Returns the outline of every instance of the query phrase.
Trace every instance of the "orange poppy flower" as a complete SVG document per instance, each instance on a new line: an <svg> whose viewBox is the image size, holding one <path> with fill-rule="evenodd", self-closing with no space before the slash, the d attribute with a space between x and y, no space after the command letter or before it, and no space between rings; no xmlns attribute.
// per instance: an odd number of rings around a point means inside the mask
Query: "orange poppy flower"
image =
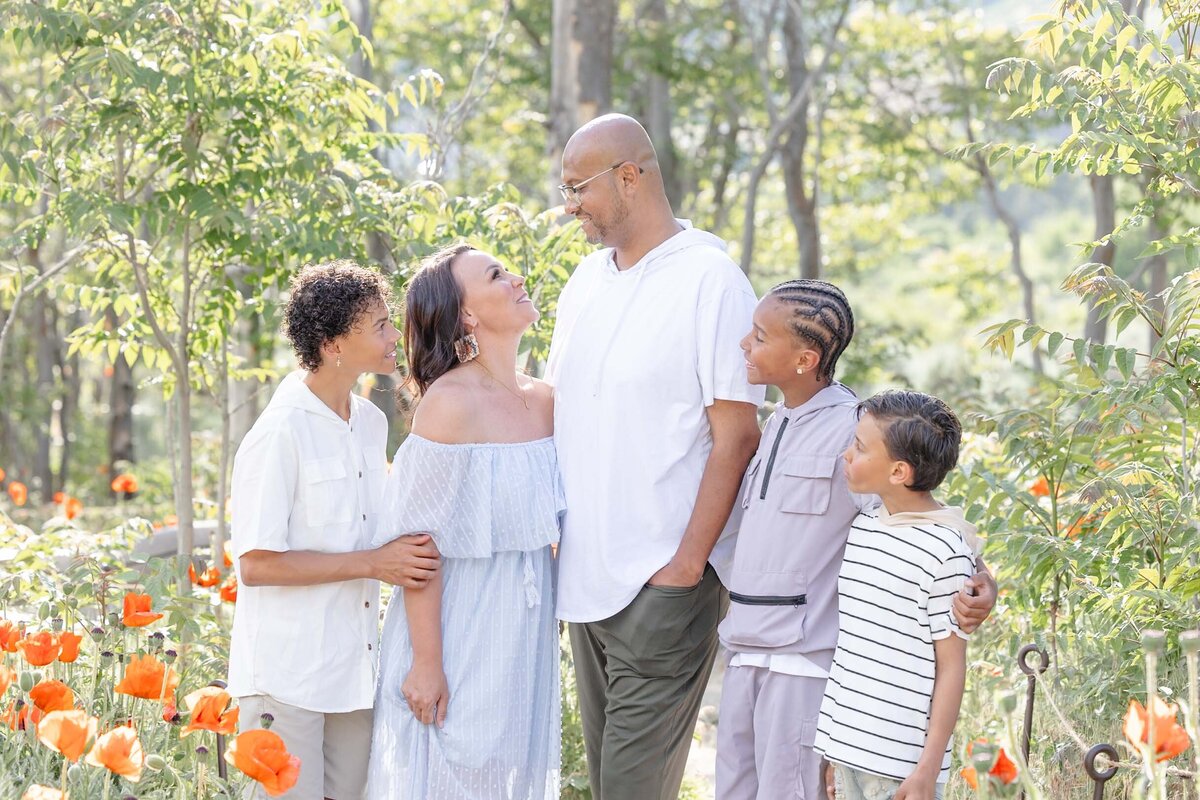
<svg viewBox="0 0 1200 800"><path fill-rule="evenodd" d="M18 507L26 505L28 495L28 490L25 484L20 482L14 481L9 484L8 489L8 493L13 503Z"/></svg>
<svg viewBox="0 0 1200 800"><path fill-rule="evenodd" d="M66 499L64 511L65 517L69 520L76 518L83 511L83 505L82 501L74 497L70 497Z"/></svg>
<svg viewBox="0 0 1200 800"><path fill-rule="evenodd" d="M194 564L189 564L188 572L189 578L193 584L207 588L217 585L220 581L221 576L219 570L212 566L207 567L198 577L197 575Z"/></svg>
<svg viewBox="0 0 1200 800"><path fill-rule="evenodd" d="M57 491L53 494L52 499L53 503L57 505L61 505L67 497L63 491Z"/></svg>
<svg viewBox="0 0 1200 800"><path fill-rule="evenodd" d="M179 722L180 716L176 706L173 701L169 699L163 702L162 711L162 719L168 723L173 724Z"/></svg>
<svg viewBox="0 0 1200 800"><path fill-rule="evenodd" d="M177 515L173 514L169 514L164 517L163 521L166 526L173 526L178 525L179 521Z"/></svg>
<svg viewBox="0 0 1200 800"><path fill-rule="evenodd" d="M152 600L151 595L132 593L125 594L123 606L123 623L128 627L142 627L150 624L162 618L164 614L151 612Z"/></svg>
<svg viewBox="0 0 1200 800"><path fill-rule="evenodd" d="M115 477L111 483L111 488L114 493L124 493L128 494L137 493L139 486L136 477L128 473L122 473Z"/></svg>
<svg viewBox="0 0 1200 800"><path fill-rule="evenodd" d="M100 736L97 740L85 759L88 764L99 767L104 767L134 783L139 782L145 760L145 755L135 729L127 726L119 726Z"/></svg>
<svg viewBox="0 0 1200 800"><path fill-rule="evenodd" d="M3 664L0 664L0 695L2 695L7 691L8 687L16 681L17 677L17 672L13 669Z"/></svg>
<svg viewBox="0 0 1200 800"><path fill-rule="evenodd" d="M1151 699L1150 712L1136 699L1131 699L1127 712L1124 718L1123 732L1127 740L1137 749L1148 743L1151 727L1153 729L1156 761L1168 760L1179 755L1188 749L1190 742L1187 731L1176 722L1178 706L1166 703L1156 696Z"/></svg>
<svg viewBox="0 0 1200 800"><path fill-rule="evenodd" d="M231 741L225 754L225 760L262 785L268 795L276 797L291 789L296 783L301 765L299 758L289 753L279 735L269 730L255 729L241 733Z"/></svg>
<svg viewBox="0 0 1200 800"><path fill-rule="evenodd" d="M227 580L222 585L219 593L221 600L232 603L236 603L237 598L238 586L236 576L231 574Z"/></svg>
<svg viewBox="0 0 1200 800"><path fill-rule="evenodd" d="M232 697L224 690L218 687L208 686L185 696L184 701L190 712L190 722L181 731L181 738L197 730L207 730L226 735L232 735L236 729L239 713L239 708L228 709Z"/></svg>
<svg viewBox="0 0 1200 800"><path fill-rule="evenodd" d="M23 637L22 631L16 624L6 620L0 619L0 648L6 652L17 653L17 644Z"/></svg>
<svg viewBox="0 0 1200 800"><path fill-rule="evenodd" d="M82 710L53 711L45 715L38 724L37 736L40 741L52 750L60 753L67 759L76 763L84 753L87 744L95 735L98 721Z"/></svg>
<svg viewBox="0 0 1200 800"><path fill-rule="evenodd" d="M70 663L76 661L78 657L80 644L83 638L81 635L69 631L65 631L59 635L59 639L61 646L61 651L59 657L59 661L66 663Z"/></svg>
<svg viewBox="0 0 1200 800"><path fill-rule="evenodd" d="M223 560L225 569L231 568L233 564L232 548L230 540L223 541Z"/></svg>
<svg viewBox="0 0 1200 800"><path fill-rule="evenodd" d="M58 637L50 632L43 631L25 637L17 643L17 647L30 665L39 667L48 665L58 658L61 650L61 646Z"/></svg>
<svg viewBox="0 0 1200 800"><path fill-rule="evenodd" d="M1046 497L1050 495L1050 490L1048 480L1045 476L1040 476L1029 488L1030 493L1036 497Z"/></svg>
<svg viewBox="0 0 1200 800"><path fill-rule="evenodd" d="M1018 776L1017 766L1007 755L1003 748L997 748L995 760L989 769L988 775L995 778L1003 785L1009 785L1016 781ZM978 790L978 776L975 767L966 767L959 772L972 790ZM987 744L986 740L979 739L975 742L969 743L967 747L967 754L969 759L975 744Z"/></svg>
<svg viewBox="0 0 1200 800"><path fill-rule="evenodd" d="M21 700L11 702L7 711L0 719L0 723L4 724L14 731L24 730L30 725L36 725L41 717L40 711Z"/></svg>
<svg viewBox="0 0 1200 800"><path fill-rule="evenodd" d="M22 796L21 800L66 800L66 796L60 790L40 785L31 785Z"/></svg>
<svg viewBox="0 0 1200 800"><path fill-rule="evenodd" d="M6 471L2 468L0 468L0 481L4 480L6 476Z"/></svg>
<svg viewBox="0 0 1200 800"><path fill-rule="evenodd" d="M1069 538L1075 538L1083 533L1089 533L1093 532L1095 528L1095 524L1098 520L1097 516L1093 514L1082 514L1072 523L1066 528L1065 535Z"/></svg>
<svg viewBox="0 0 1200 800"><path fill-rule="evenodd" d="M74 706L74 693L66 684L56 680L43 680L31 688L29 696L35 707L44 713L71 710Z"/></svg>
<svg viewBox="0 0 1200 800"><path fill-rule="evenodd" d="M126 669L123 679L114 687L113 691L135 697L152 700L166 700L172 698L180 680L175 671L152 655L146 654L133 657Z"/></svg>

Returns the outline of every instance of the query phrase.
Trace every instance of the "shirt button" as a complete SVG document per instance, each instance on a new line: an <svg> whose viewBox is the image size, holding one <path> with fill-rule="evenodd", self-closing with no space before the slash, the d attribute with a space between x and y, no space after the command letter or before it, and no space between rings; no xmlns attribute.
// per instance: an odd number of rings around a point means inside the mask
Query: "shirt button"
<svg viewBox="0 0 1200 800"><path fill-rule="evenodd" d="M362 516L362 517L364 521L368 518L367 517L364 513Z"/></svg>
<svg viewBox="0 0 1200 800"><path fill-rule="evenodd" d="M368 643L367 648L369 651L372 650L372 645Z"/></svg>
<svg viewBox="0 0 1200 800"><path fill-rule="evenodd" d="M365 607L369 609L370 605L369 601L366 601L364 604Z"/></svg>
<svg viewBox="0 0 1200 800"><path fill-rule="evenodd" d="M358 473L358 477L361 478L362 478L363 474L360 470Z"/></svg>

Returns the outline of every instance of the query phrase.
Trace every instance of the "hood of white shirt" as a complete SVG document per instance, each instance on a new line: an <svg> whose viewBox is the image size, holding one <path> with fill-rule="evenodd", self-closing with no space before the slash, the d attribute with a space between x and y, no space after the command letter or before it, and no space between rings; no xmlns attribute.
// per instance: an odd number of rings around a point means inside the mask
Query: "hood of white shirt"
<svg viewBox="0 0 1200 800"><path fill-rule="evenodd" d="M641 260L626 271L637 270L650 270L661 260L692 248L701 247L713 247L724 253L728 250L725 241L712 233L694 228L689 220L675 219L683 227L682 231L672 236L645 254ZM607 264L615 270L615 250L610 250L607 256Z"/></svg>
<svg viewBox="0 0 1200 800"><path fill-rule="evenodd" d="M921 524L937 524L952 528L960 532L965 542L977 558L982 553L982 544L977 535L977 527L966 520L962 508L942 505L937 509L928 511L888 513L884 505L879 508L879 519L882 524L889 526L915 526Z"/></svg>
<svg viewBox="0 0 1200 800"><path fill-rule="evenodd" d="M298 369L287 375L276 390L267 406L267 410L287 408L298 409L344 424L343 420L319 398L312 391L303 381L307 373ZM354 412L355 400L352 393L351 400L351 414Z"/></svg>

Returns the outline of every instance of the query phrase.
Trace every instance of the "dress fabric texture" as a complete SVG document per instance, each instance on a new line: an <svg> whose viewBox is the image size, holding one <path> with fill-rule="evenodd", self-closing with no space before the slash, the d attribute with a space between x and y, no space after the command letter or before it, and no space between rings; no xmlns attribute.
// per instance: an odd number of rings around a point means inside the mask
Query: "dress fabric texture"
<svg viewBox="0 0 1200 800"><path fill-rule="evenodd" d="M409 532L429 532L442 555L442 607L443 665L450 691L445 726L423 725L414 717L400 691L413 657L401 591L393 595L383 628L368 790L369 798L400 800L555 800L559 797L560 727L559 641L554 612L554 579L550 545L558 542L560 517L565 507L552 438L509 444L440 444L410 434L397 452L387 486L376 546Z"/></svg>

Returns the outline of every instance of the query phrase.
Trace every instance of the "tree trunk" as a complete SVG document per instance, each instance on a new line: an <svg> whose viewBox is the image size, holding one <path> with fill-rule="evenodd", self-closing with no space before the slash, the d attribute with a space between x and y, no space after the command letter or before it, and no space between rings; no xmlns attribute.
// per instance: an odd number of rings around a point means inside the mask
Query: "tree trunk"
<svg viewBox="0 0 1200 800"><path fill-rule="evenodd" d="M612 102L612 73L616 8L616 0L553 0L550 107L548 141L550 206L561 205L561 197L556 187L561 181L561 157L568 139L580 125L611 110Z"/></svg>
<svg viewBox="0 0 1200 800"><path fill-rule="evenodd" d="M668 13L666 0L647 0L640 16L651 38L652 63L646 65L643 96L642 121L655 147L666 194L673 208L680 209L682 198L682 183L679 173L679 164L671 133L673 114L671 99L670 82L660 65L669 62L673 44L672 37L667 29Z"/></svg>
<svg viewBox="0 0 1200 800"><path fill-rule="evenodd" d="M56 476L57 488L65 490L68 484L73 451L74 425L81 387L80 357L78 353L62 361L63 353L61 347L58 352L60 357L59 367L62 384L62 399L59 411L59 429L62 442ZM72 331L79 328L83 317L77 307L70 315L66 327L66 331ZM66 338L60 335L56 341L62 342Z"/></svg>
<svg viewBox="0 0 1200 800"><path fill-rule="evenodd" d="M42 293L37 295L32 305L33 329L37 331L36 358L36 377L37 395L42 401L38 416L32 488L38 492L43 502L49 502L55 490L51 458L51 452L55 412L54 403L57 394L55 385L54 366L57 360L57 332L46 295Z"/></svg>
<svg viewBox="0 0 1200 800"><path fill-rule="evenodd" d="M1114 262L1116 246L1110 237L1116 225L1116 206L1113 175L1100 176L1094 175L1089 178L1092 192L1095 226L1094 239L1098 241L1104 239L1104 243L1094 249L1090 259L1094 263L1102 263L1111 267ZM1089 298L1087 314L1084 331L1084 338L1096 343L1104 344L1107 334L1107 319L1102 315L1095 302Z"/></svg>
<svg viewBox="0 0 1200 800"><path fill-rule="evenodd" d="M120 471L120 464L133 462L135 458L133 423L133 407L135 400L135 386L133 378L133 370L124 357L118 356L112 365L112 374L109 380L109 403L108 458L110 479ZM106 314L110 329L114 330L120 325L115 313L110 310Z"/></svg>
<svg viewBox="0 0 1200 800"><path fill-rule="evenodd" d="M392 452L392 441L396 438L393 432L396 413L395 389L396 385L395 378L391 375L377 375L370 399L384 414L388 421L389 439L388 453ZM381 267L385 273L391 274L395 269L394 259L382 235L372 232L367 234L367 249L369 258ZM361 35L374 45L373 26L373 15L371 0L356 0L356 8L355 21ZM351 70L362 79L373 82L372 65L359 55L351 61ZM374 154L381 163L386 164L381 151L377 149Z"/></svg>
<svg viewBox="0 0 1200 800"><path fill-rule="evenodd" d="M796 234L799 251L799 272L802 278L816 279L821 275L820 231L817 214L818 198L815 174L820 165L814 165L813 184L810 191L807 180L805 159L810 133L810 121L811 93L808 94L795 117L780 151L789 215ZM795 3L790 3L785 7L783 26L784 48L787 60L788 89L793 97L799 95L809 81L808 52L799 9Z"/></svg>
<svg viewBox="0 0 1200 800"><path fill-rule="evenodd" d="M1148 304L1161 315L1166 311L1162 296L1168 286L1169 280L1167 253L1160 253L1151 257L1146 267L1149 273L1148 290ZM1147 218L1147 237L1149 241L1155 241L1164 237L1164 233L1155 214L1151 213ZM1154 327L1150 327L1148 334L1148 352L1154 352L1160 339Z"/></svg>

